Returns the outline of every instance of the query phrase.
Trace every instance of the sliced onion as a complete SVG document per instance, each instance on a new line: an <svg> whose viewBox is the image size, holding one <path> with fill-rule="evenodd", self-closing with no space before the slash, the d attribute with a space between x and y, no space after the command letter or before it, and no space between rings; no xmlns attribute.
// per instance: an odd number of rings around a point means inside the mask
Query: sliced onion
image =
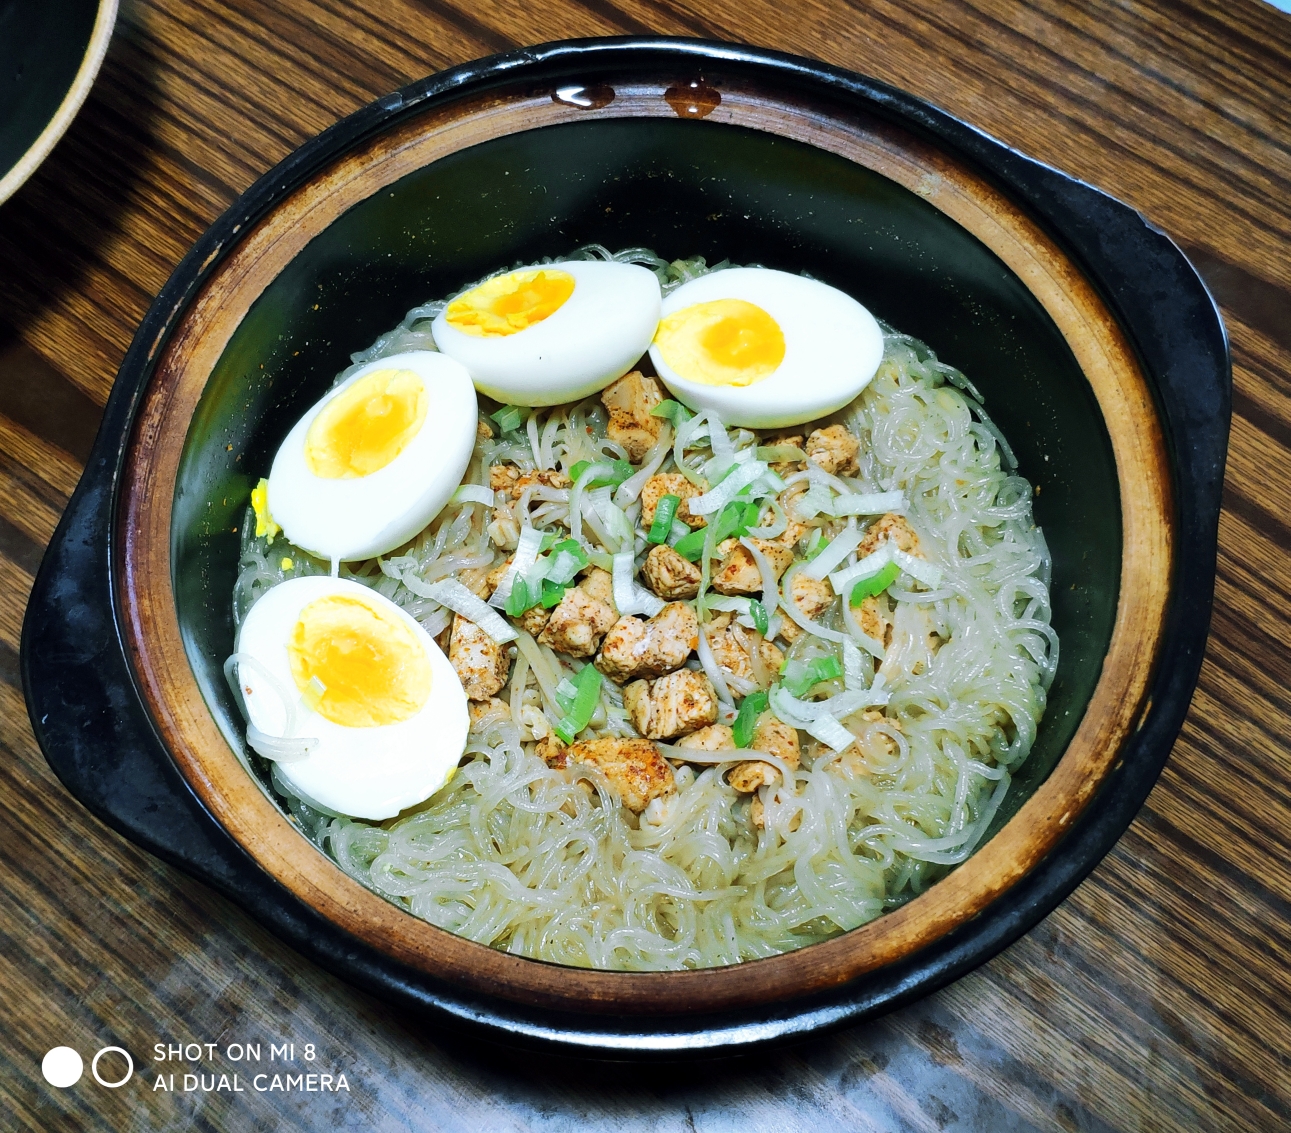
<svg viewBox="0 0 1291 1133"><path fill-rule="evenodd" d="M815 738L837 752L841 752L855 742L855 737L835 716L822 712L805 730Z"/></svg>
<svg viewBox="0 0 1291 1133"><path fill-rule="evenodd" d="M893 546L885 541L879 548L853 565L830 575L830 580L836 593L845 597L852 583L859 579L871 576L893 561Z"/></svg>
<svg viewBox="0 0 1291 1133"><path fill-rule="evenodd" d="M490 600L491 605L498 608L503 608L510 594L517 576L528 574L536 562L544 533L527 524L521 528L516 551L508 568ZM429 593L422 596L436 598L435 593Z"/></svg>
<svg viewBox="0 0 1291 1133"><path fill-rule="evenodd" d="M838 496L833 503L833 512L836 517L864 515L875 515L904 510L907 504L904 495L900 490L874 493L849 493Z"/></svg>
<svg viewBox="0 0 1291 1133"><path fill-rule="evenodd" d="M453 493L452 502L459 503L479 503L492 508L495 501L495 494L493 490L485 486L472 484L463 484Z"/></svg>
<svg viewBox="0 0 1291 1133"><path fill-rule="evenodd" d="M432 592L428 596L476 624L496 642L502 644L516 639L517 633L494 609L479 598L461 583L452 579L444 579L428 587Z"/></svg>
<svg viewBox="0 0 1291 1133"><path fill-rule="evenodd" d="M830 629L812 620L802 613L792 593L791 580L804 565L800 563L792 567L785 577L782 604L786 614L802 629L825 640L840 643L845 640L845 635L841 632Z"/></svg>
<svg viewBox="0 0 1291 1133"><path fill-rule="evenodd" d="M775 497L770 497L767 502L772 511L773 518L770 524L764 527L749 528L748 533L751 537L765 539L775 539L784 533L788 526L788 518L783 507Z"/></svg>
<svg viewBox="0 0 1291 1133"><path fill-rule="evenodd" d="M719 484L701 496L692 498L689 502L690 513L697 515L705 515L719 511L741 491L768 473L769 469L765 462L751 460L735 469Z"/></svg>
<svg viewBox="0 0 1291 1133"><path fill-rule="evenodd" d="M710 446L715 457L721 458L729 464L735 457L734 448L722 420L715 410L710 409L706 412L709 428Z"/></svg>
<svg viewBox="0 0 1291 1133"><path fill-rule="evenodd" d="M933 564L893 547L891 554L891 560L905 572L931 589L935 589L941 585L942 571Z"/></svg>
<svg viewBox="0 0 1291 1133"><path fill-rule="evenodd" d="M864 659L856 643L846 639L842 645L845 689L850 690L863 690L866 683L865 678Z"/></svg>
<svg viewBox="0 0 1291 1133"><path fill-rule="evenodd" d="M823 579L842 563L845 558L858 546L863 536L862 531L853 523L849 523L848 527L831 541L803 570L807 576L817 580Z"/></svg>
<svg viewBox="0 0 1291 1133"><path fill-rule="evenodd" d="M765 554L747 537L742 537L739 542L751 555L760 572L763 588L762 603L769 617L774 613L780 601L779 586L774 570Z"/></svg>
<svg viewBox="0 0 1291 1133"><path fill-rule="evenodd" d="M727 706L733 706L734 699L712 652L703 626L701 625L698 632L698 647L697 652L701 665L713 686L720 701Z"/></svg>
<svg viewBox="0 0 1291 1133"><path fill-rule="evenodd" d="M672 445L672 434L671 427L666 421L662 426L658 440L644 455L641 468L619 486L613 498L620 507L625 507L638 498L645 482L658 471Z"/></svg>
<svg viewBox="0 0 1291 1133"><path fill-rule="evenodd" d="M451 611L441 607L419 622L430 637L435 638L447 628L451 621Z"/></svg>
<svg viewBox="0 0 1291 1133"><path fill-rule="evenodd" d="M843 611L845 623L858 644L875 658L881 661L886 657L886 650L883 644L865 633L856 619L852 608L846 599L843 604Z"/></svg>
<svg viewBox="0 0 1291 1133"><path fill-rule="evenodd" d="M635 565L633 552L629 550L614 555L612 570L613 589L615 604L620 615L643 613L648 617L653 617L663 609L665 603L656 596L638 585L634 577Z"/></svg>

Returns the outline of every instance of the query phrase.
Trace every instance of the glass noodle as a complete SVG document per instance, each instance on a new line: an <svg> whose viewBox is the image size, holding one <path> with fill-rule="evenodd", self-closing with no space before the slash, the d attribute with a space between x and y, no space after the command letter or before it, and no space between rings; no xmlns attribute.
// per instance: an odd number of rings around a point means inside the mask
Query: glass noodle
<svg viewBox="0 0 1291 1133"><path fill-rule="evenodd" d="M471 939L523 956L580 966L626 970L678 969L730 964L801 947L865 923L922 891L975 849L1035 738L1059 652L1050 621L1049 552L1031 513L1032 494L970 383L918 341L885 328L885 355L875 380L851 406L833 417L861 439L859 475L842 479L821 473L761 481L761 534L773 538L808 510L796 560L873 517L828 513L838 496L894 493L938 576L933 589L902 573L892 587L894 638L887 650L864 635L837 600L785 649L790 662L836 657L848 675L816 686L812 698L845 695L862 706L840 717L857 742L841 754L807 736L801 766L780 786L741 796L724 779L739 755L722 751L677 773L678 793L638 817L619 806L612 787L594 767L552 770L534 751L559 717L558 686L582 668L520 631L510 681L493 701L472 706L473 725L461 769L445 788L412 812L379 824L328 815L272 783L303 830L353 877L416 916ZM342 565L340 574L381 591L438 635L449 625L449 613L431 597L434 582L488 571L514 550L524 525L569 534L572 506L591 561L610 571L615 554L645 555L638 477L600 494L536 485L492 508L469 498L450 503L423 534L382 560ZM511 433L481 434L464 482L487 488L491 465L510 462L525 472L628 458L607 433L607 412L595 398L531 412ZM756 455L773 438L694 416L666 435L644 462L707 485L707 470ZM328 573L329 566L283 543L258 539L249 513L233 602L238 621L256 598L287 577ZM419 307L353 361L356 365L410 349L434 349L429 323L451 297ZM643 248L616 253L592 246L574 254L640 263L656 271L666 291L710 270L701 259L668 263ZM585 736L635 735L619 689L607 680ZM772 573L762 599L773 635L786 622L787 598ZM710 592L709 613L750 609ZM931 631L942 641L934 652L917 648ZM764 813L761 827L749 821L754 798ZM886 656L882 678L875 675L874 653Z"/></svg>

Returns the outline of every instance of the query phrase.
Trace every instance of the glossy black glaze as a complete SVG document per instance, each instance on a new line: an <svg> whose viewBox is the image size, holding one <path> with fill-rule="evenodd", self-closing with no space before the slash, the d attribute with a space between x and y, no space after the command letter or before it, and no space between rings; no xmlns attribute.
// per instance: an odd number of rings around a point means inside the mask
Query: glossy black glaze
<svg viewBox="0 0 1291 1133"><path fill-rule="evenodd" d="M24 155L52 119L71 88L89 46L99 6L97 0L0 0L0 177L4 176Z"/></svg>
<svg viewBox="0 0 1291 1133"><path fill-rule="evenodd" d="M1231 388L1226 338L1214 304L1192 268L1171 241L1127 207L1086 185L1030 160L913 97L850 73L779 54L693 41L624 39L559 44L520 51L442 73L365 108L298 150L248 191L197 243L149 311L121 369L91 461L42 565L24 625L23 674L35 733L59 778L99 817L145 847L215 885L302 952L376 993L470 1023L497 1037L613 1056L744 1048L863 1018L934 990L981 963L1029 929L1068 894L1124 831L1153 784L1181 725L1200 668L1213 586L1215 547ZM1174 460L1178 561L1162 663L1154 677L1151 705L1098 796L1046 860L983 915L932 947L821 998L720 1016L644 1020L538 1013L472 996L391 963L305 909L251 862L203 809L180 776L143 710L122 650L112 594L110 541L122 450L155 352L212 267L246 227L288 192L361 140L440 100L514 81L556 86L639 72L701 70L711 80L723 73L790 82L807 99L879 112L968 159L1042 223L1082 266L1126 329L1154 386Z"/></svg>

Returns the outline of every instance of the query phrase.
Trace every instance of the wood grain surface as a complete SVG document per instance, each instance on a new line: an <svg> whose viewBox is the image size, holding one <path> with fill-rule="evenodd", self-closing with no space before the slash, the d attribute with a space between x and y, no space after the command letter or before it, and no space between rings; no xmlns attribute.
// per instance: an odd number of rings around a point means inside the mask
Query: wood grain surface
<svg viewBox="0 0 1291 1133"><path fill-rule="evenodd" d="M80 117L37 175L0 209L0 1031L0 1126L16 1130L614 1129L863 1130L1277 1130L1291 1127L1291 566L1291 19L1253 0L1206 3L798 0L280 0L127 0L101 76ZM367 101L425 73L497 50L561 37L645 32L698 35L790 50L863 71L922 95L991 133L1130 202L1184 245L1220 300L1234 345L1235 405L1211 642L1192 712L1158 787L1118 847L1062 907L1001 957L937 995L875 1023L752 1060L652 1069L592 1067L478 1046L383 1005L308 964L206 888L154 860L93 821L54 780L33 742L17 680L18 630L34 570L79 474L117 366L148 303L195 237L249 183L306 138ZM291 1073L345 1073L348 1093L256 1092L250 1076L268 1069L269 1043L295 1043ZM140 1072L115 1092L90 1080L88 1058L106 1044L128 1049ZM62 1092L41 1079L40 1056L62 1043L87 1056L86 1078ZM219 1043L217 1058L154 1064L154 1043ZM237 1071L243 1092L183 1090L183 1076ZM263 1043L265 1064L233 1067L222 1049L241 1042ZM159 1071L175 1075L176 1094L153 1089ZM100 1069L110 1079L124 1064L109 1054Z"/></svg>

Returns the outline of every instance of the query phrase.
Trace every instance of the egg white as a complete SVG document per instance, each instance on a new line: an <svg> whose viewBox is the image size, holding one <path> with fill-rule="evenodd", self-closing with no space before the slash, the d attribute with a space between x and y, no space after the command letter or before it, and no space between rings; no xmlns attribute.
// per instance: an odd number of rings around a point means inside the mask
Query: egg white
<svg viewBox="0 0 1291 1133"><path fill-rule="evenodd" d="M315 404L292 429L275 456L269 477L268 500L270 513L290 542L319 557L344 561L361 560L387 553L416 535L437 515L460 484L476 442L478 407L474 388L466 370L454 360L434 351L414 351L388 357L367 364ZM393 461L369 475L348 479L332 479L316 476L306 462L305 443L309 428L323 407L358 381L377 370L410 370L423 378L429 396L428 411L420 429Z"/></svg>
<svg viewBox="0 0 1291 1133"><path fill-rule="evenodd" d="M447 781L464 751L469 725L467 700L460 680L442 651L415 620L383 596L355 582L322 576L292 578L268 590L249 610L238 632L237 653L259 664L239 664L238 675L250 722L272 737L285 735L288 715L282 698L288 695L295 710L295 737L317 739L315 748L303 759L278 762L278 774L304 797L340 814L372 820L389 818L429 797ZM424 707L412 717L395 724L361 728L347 727L326 719L308 706L293 681L287 644L305 605L330 595L355 595L393 614L410 627L425 650L432 672L431 693Z"/></svg>
<svg viewBox="0 0 1291 1133"><path fill-rule="evenodd" d="M745 387L710 385L686 379L669 367L658 344L651 344L650 357L661 379L677 399L693 409L713 409L725 424L759 429L784 427L809 421L839 410L855 398L872 379L883 356L883 335L871 312L850 296L826 284L797 275L765 268L733 268L710 273L680 286L662 303L661 318L692 305L723 299L740 299L764 309L781 326L786 352L776 371Z"/></svg>
<svg viewBox="0 0 1291 1133"><path fill-rule="evenodd" d="M514 334L497 337L475 337L453 327L442 312L432 323L432 334L439 349L466 367L480 392L503 403L527 406L546 406L575 400L591 395L628 372L647 351L660 317L661 293L656 275L642 266L604 261L569 261L520 269L560 270L574 277L575 289L563 305L544 320Z"/></svg>

